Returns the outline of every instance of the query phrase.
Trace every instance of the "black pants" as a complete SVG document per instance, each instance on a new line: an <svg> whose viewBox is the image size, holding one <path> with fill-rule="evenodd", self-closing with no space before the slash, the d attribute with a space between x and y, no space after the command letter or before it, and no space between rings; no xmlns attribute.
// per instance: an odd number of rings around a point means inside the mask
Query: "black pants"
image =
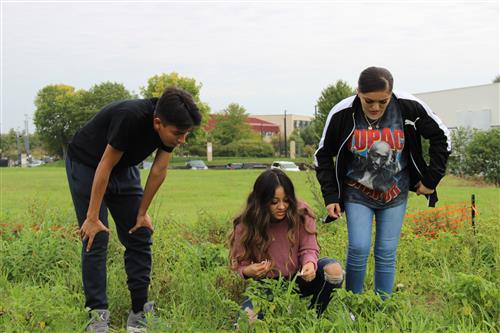
<svg viewBox="0 0 500 333"><path fill-rule="evenodd" d="M108 208L114 220L119 239L126 249L124 254L125 268L127 275L127 282L132 298L147 298L148 288L150 283L151 261L152 263L151 247L152 243L150 230L142 227L132 234L127 233L135 225L139 207L143 193L140 181L140 175L137 167L131 167L120 170L113 170L99 212L99 218L108 228ZM99 232L94 239L92 247L89 252L86 251L87 239L82 243L82 272L83 284L86 300L85 306L94 309L107 309L108 305L106 291L106 263L109 234L105 232ZM90 199L92 185L95 173L95 169L84 165L67 157L66 162L66 170L69 186L77 217L79 226L85 221Z"/></svg>

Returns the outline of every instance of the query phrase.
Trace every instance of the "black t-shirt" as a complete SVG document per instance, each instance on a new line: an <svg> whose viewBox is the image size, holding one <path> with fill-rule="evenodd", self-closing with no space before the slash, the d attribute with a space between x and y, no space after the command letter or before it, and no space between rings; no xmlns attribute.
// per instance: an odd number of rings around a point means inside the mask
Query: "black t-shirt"
<svg viewBox="0 0 500 333"><path fill-rule="evenodd" d="M347 143L347 147L353 155L353 161L348 168L344 197L345 201L357 202L373 208L386 208L398 205L408 197L409 179L407 167L408 157L404 150L405 139L403 122L401 113L393 96L383 116L370 127L359 105L355 112L356 129Z"/></svg>
<svg viewBox="0 0 500 333"><path fill-rule="evenodd" d="M69 145L68 150L69 157L91 167L96 167L100 161L107 144L120 151L125 152L115 168L118 169L137 165L158 148L171 153L173 149L163 144L153 126L153 115L158 98L119 101L114 102L106 106L99 112L76 133Z"/></svg>

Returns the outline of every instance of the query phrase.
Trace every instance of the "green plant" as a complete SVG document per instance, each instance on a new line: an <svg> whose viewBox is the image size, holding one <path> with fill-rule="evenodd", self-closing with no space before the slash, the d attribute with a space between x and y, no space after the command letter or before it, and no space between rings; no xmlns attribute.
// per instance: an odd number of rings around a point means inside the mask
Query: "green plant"
<svg viewBox="0 0 500 333"><path fill-rule="evenodd" d="M453 304L451 308L459 311L462 315L472 317L477 322L488 321L494 321L498 322L500 318L500 288L492 282L486 280L479 276L461 273L457 273L456 277L450 281L448 287L450 291L447 298Z"/></svg>

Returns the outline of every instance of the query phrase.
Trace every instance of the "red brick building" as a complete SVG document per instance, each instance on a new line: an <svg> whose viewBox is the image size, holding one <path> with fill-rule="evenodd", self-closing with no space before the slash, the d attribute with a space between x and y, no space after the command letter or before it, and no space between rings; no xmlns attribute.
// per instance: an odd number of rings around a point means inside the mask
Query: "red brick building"
<svg viewBox="0 0 500 333"><path fill-rule="evenodd" d="M270 142L273 136L279 135L280 129L278 125L274 123L254 117L248 117L246 121L248 125L266 141ZM205 130L209 132L215 128L216 122L214 115L210 114L207 125L205 126Z"/></svg>

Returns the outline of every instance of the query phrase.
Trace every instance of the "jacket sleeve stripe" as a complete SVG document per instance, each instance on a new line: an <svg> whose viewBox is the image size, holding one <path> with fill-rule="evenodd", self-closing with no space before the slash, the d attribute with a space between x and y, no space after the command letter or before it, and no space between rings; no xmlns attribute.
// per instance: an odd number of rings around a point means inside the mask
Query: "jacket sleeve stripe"
<svg viewBox="0 0 500 333"><path fill-rule="evenodd" d="M357 95L355 95L344 99L335 105L329 113L323 130L322 136L319 143L318 148L315 153L314 158L314 164L317 168L318 166L318 162L316 156L317 153L323 148L326 135L327 131L330 126L330 123L333 116L336 113L347 108L352 107L353 102L356 96Z"/></svg>
<svg viewBox="0 0 500 333"><path fill-rule="evenodd" d="M439 117L434 113L426 103L414 96L408 93L404 92L398 92L394 91L393 93L395 94L398 99L403 99L412 100L420 104L431 118L437 123L439 127L443 132L447 139L447 151L451 153L451 135L449 130Z"/></svg>

